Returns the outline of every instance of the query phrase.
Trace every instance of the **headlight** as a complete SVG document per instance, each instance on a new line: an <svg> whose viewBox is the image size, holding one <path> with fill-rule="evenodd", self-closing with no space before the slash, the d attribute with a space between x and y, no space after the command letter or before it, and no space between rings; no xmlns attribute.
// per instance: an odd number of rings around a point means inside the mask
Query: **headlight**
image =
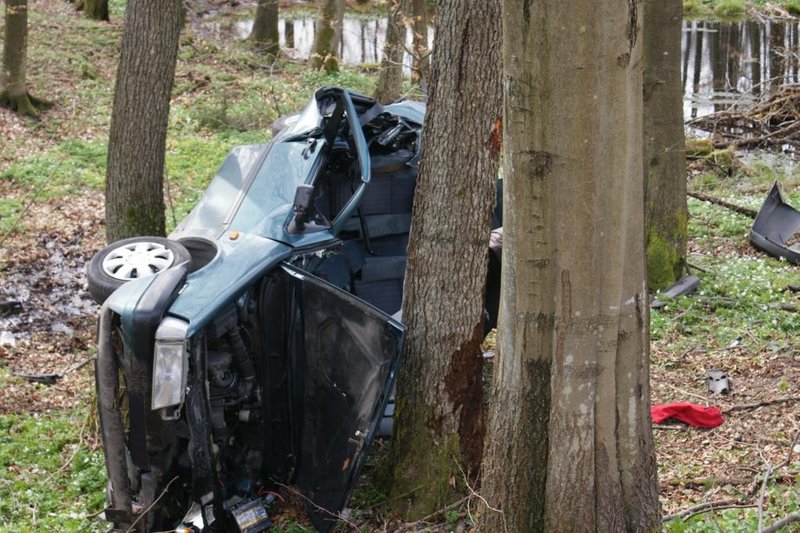
<svg viewBox="0 0 800 533"><path fill-rule="evenodd" d="M180 406L184 400L188 365L185 334L188 327L188 323L172 318L167 318L162 321L156 333L153 367L152 398L151 406L153 410L162 409L167 407Z"/></svg>

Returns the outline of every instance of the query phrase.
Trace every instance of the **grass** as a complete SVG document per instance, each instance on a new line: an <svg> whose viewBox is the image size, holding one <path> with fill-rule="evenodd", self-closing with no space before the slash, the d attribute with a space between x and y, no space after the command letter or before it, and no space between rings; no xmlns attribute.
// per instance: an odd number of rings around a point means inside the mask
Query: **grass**
<svg viewBox="0 0 800 533"><path fill-rule="evenodd" d="M19 233L26 227L25 205L102 189L114 74L124 0L111 0L112 25L91 22L69 13L69 4L54 0L47 11L31 10L29 69L33 93L55 101L57 107L37 122L25 122L26 135L4 139L0 154L0 238L14 226ZM246 42L211 42L189 32L183 36L175 83L166 153L168 220L180 220L194 204L232 146L267 141L270 123L280 115L298 110L320 85L341 85L369 94L375 81L362 71L345 67L336 76L307 71L304 66L283 61L267 62L251 52ZM701 267L702 286L697 296L678 300L651 315L653 342L664 353L653 358L654 372L671 372L683 363L682 354L700 344L709 349L724 347L745 334L752 350L745 356L726 356L724 364L765 365L770 357L783 357L794 348L800 328L800 313L780 312L778 306L797 302L783 287L797 283L797 267L752 250L745 240L751 220L711 204L690 200L691 263ZM0 415L0 531L103 531L106 526L89 517L103 508L105 483L102 454L85 439L90 423L87 406L43 412ZM748 168L731 165L731 178L710 171L692 178L691 187L757 210L771 181L779 179L789 186L789 201L800 207L800 181L768 166L756 164ZM754 529L755 511L736 509L667 523L666 531L705 531ZM798 496L784 483L772 482L767 493L767 523L798 508ZM352 505L369 508L387 497L368 476L363 479ZM735 12L742 3L689 0L683 5L707 14L716 11ZM791 394L797 385L790 374L779 374L775 384L782 394ZM689 478L703 474L702 468L680 464L679 473ZM12 386L15 379L0 365L0 389ZM283 524L282 531L304 531L301 525ZM452 526L459 516L454 510L443 517ZM741 454L755 464L759 458Z"/></svg>
<svg viewBox="0 0 800 533"><path fill-rule="evenodd" d="M17 533L29 531L105 531L104 525L92 519L104 506L105 471L102 453L99 448L89 449L80 439L88 433L85 409L36 415L26 414L0 415L0 532Z"/></svg>

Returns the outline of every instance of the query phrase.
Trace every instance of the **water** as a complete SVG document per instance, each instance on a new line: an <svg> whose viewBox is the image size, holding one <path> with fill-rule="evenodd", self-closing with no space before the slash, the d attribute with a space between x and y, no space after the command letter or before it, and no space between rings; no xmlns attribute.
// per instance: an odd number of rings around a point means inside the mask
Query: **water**
<svg viewBox="0 0 800 533"><path fill-rule="evenodd" d="M798 21L766 21L718 22L684 21L682 43L682 69L684 93L684 117L688 119L704 116L729 107L733 104L754 101L763 94L782 86L799 83L800 75L798 56L798 39L800 27Z"/></svg>
<svg viewBox="0 0 800 533"><path fill-rule="evenodd" d="M684 117L688 120L756 99L764 93L780 86L798 83L800 79L800 21L756 21L736 22L684 21L682 35L682 79L684 90ZM386 34L386 17L372 18L346 16L343 25L343 37L340 52L343 63L351 65L380 62ZM316 27L316 19L312 17L293 19L281 19L279 25L281 48L293 57L301 60L310 56ZM253 20L226 21L204 21L203 31L219 38L247 38L252 27ZM411 56L406 52L403 63L407 74L411 63ZM407 49L411 49L412 33L410 28L406 36ZM287 27L293 38L293 46L287 46ZM434 29L429 27L429 47L432 43Z"/></svg>
<svg viewBox="0 0 800 533"><path fill-rule="evenodd" d="M354 17L345 16L342 31L342 41L339 54L344 64L353 65L380 63L382 56L386 33L387 21L385 17L376 18ZM317 22L314 17L294 19L280 19L279 24L280 47L293 58L301 60L309 57L313 43ZM204 23L202 33L218 38L247 38L252 28L253 20L226 21L226 22L213 21ZM403 67L408 75L412 60L410 53L404 53ZM406 32L406 47L409 51L412 46L413 34L410 28ZM287 46L287 27L293 40L293 46ZM432 46L433 32L432 26L429 30L429 46Z"/></svg>

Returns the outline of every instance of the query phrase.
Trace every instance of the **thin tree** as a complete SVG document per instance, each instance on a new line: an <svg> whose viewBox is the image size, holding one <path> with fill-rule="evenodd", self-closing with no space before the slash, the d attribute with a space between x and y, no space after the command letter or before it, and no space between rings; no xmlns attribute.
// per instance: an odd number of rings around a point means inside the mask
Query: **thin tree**
<svg viewBox="0 0 800 533"><path fill-rule="evenodd" d="M411 82L424 88L430 76L430 50L428 46L428 20L429 20L427 0L412 0L413 30L413 38L412 45L413 49L412 60Z"/></svg>
<svg viewBox="0 0 800 533"><path fill-rule="evenodd" d="M334 72L339 70L339 50L341 42L343 21L345 5L345 0L324 0L320 10L319 18L311 53L310 62L311 67L315 69L323 69L327 72Z"/></svg>
<svg viewBox="0 0 800 533"><path fill-rule="evenodd" d="M129 0L126 9L120 60L113 103L110 132L106 187L106 208L107 238L109 242L137 235L163 235L165 231L163 192L163 180L166 139L171 95L184 10L180 0Z"/></svg>
<svg viewBox="0 0 800 533"><path fill-rule="evenodd" d="M644 0L643 74L644 160L646 203L646 240L648 264L648 279L650 290L662 289L679 279L685 271L688 211L686 197L686 172L683 119L683 94L681 84L681 38L683 7L682 0Z"/></svg>
<svg viewBox="0 0 800 533"><path fill-rule="evenodd" d="M95 20L108 21L109 19L109 9L108 0L83 0L83 7L84 13L87 18Z"/></svg>
<svg viewBox="0 0 800 533"><path fill-rule="evenodd" d="M561 0L505 0L503 4L504 112L504 236L501 309L481 492L488 504L481 517L481 531L642 531L660 529L655 463L649 407L648 329L643 210L641 28L640 1L609 0L599 9L595 0L575 0L566 10Z"/></svg>
<svg viewBox="0 0 800 533"><path fill-rule="evenodd" d="M387 29L382 59L373 97L380 102L388 103L398 99L401 93L402 75L402 63L404 52L404 42L406 30L404 22L408 6L408 1L390 0L388 4Z"/></svg>
<svg viewBox="0 0 800 533"><path fill-rule="evenodd" d="M7 107L23 115L36 116L39 110L50 105L46 102L33 97L28 93L26 77L28 22L28 0L5 0L5 30L3 54L3 65L0 88L0 105Z"/></svg>
<svg viewBox="0 0 800 533"><path fill-rule="evenodd" d="M480 464L485 426L482 405L483 288L486 275L491 213L494 204L498 166L498 150L492 139L501 108L500 67L500 6L498 0L457 0L439 5L441 21L432 62L431 90L423 136L423 152L416 191L404 292L403 317L408 329L405 353L399 373L395 430L392 453L393 469L392 502L408 520L427 515L454 501L465 474L473 481Z"/></svg>
<svg viewBox="0 0 800 533"><path fill-rule="evenodd" d="M268 55L276 56L279 52L279 19L278 0L258 0L256 12L253 27L248 38L255 43L258 48ZM291 22L287 21L287 27Z"/></svg>

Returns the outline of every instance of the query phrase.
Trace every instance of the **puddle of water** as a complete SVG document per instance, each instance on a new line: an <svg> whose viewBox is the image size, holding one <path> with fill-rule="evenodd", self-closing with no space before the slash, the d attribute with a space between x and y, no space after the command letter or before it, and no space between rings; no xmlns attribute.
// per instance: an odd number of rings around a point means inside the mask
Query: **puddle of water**
<svg viewBox="0 0 800 533"><path fill-rule="evenodd" d="M798 58L798 35L799 23L795 21L756 21L722 22L684 21L682 41L682 69L684 92L684 118L689 119L704 116L731 106L756 100L761 95L782 86L797 83L800 76Z"/></svg>
<svg viewBox="0 0 800 533"><path fill-rule="evenodd" d="M341 44L339 54L344 64L352 65L380 63L382 56L385 39L387 22L385 17L375 18L345 16L343 23ZM317 19L311 17L305 18L283 19L279 20L279 40L281 48L295 59L306 59L310 55L316 30ZM245 38L251 33L253 20L222 21L213 20L202 22L201 34L220 39ZM405 52L403 61L404 69L409 74L412 59L410 54ZM413 31L408 27L406 34L406 49L412 49ZM431 46L433 41L433 28L429 27L428 45Z"/></svg>
<svg viewBox="0 0 800 533"><path fill-rule="evenodd" d="M720 22L687 20L683 22L682 41L682 81L684 89L684 116L686 120L707 115L735 104L745 104L755 100L765 92L784 85L798 83L800 79L800 21L758 21ZM345 16L340 54L344 63L351 65L380 62L386 34L386 17L369 18L362 16ZM306 59L310 54L316 27L316 18L310 16L305 18L281 19L279 25L281 47L295 59ZM221 39L246 38L252 29L253 20L229 20L212 18L201 22L202 32ZM406 53L403 61L405 72L409 72L412 57ZM407 48L411 49L412 31L409 27L406 36ZM432 45L434 29L429 27L429 46Z"/></svg>

